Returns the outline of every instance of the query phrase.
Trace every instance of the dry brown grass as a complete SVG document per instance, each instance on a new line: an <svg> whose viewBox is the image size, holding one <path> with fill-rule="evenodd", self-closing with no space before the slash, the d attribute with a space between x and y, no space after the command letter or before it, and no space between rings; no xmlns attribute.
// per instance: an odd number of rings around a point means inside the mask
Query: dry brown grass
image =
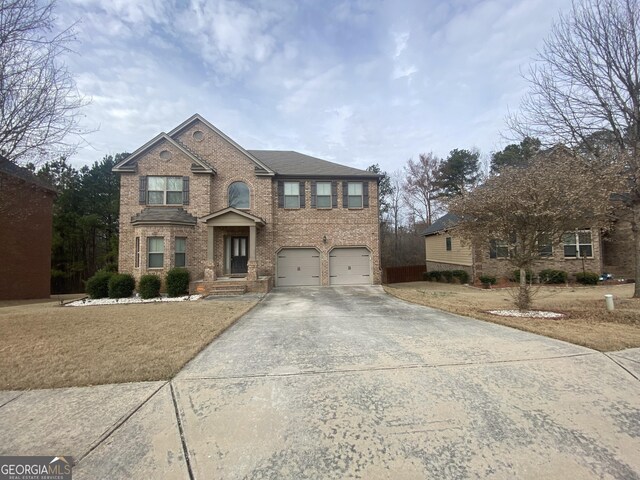
<svg viewBox="0 0 640 480"><path fill-rule="evenodd" d="M640 347L640 299L632 299L633 285L585 287L541 287L534 301L533 309L565 313L568 317L561 319L543 319L500 317L486 313L487 310L502 309L513 309L513 299L506 289L483 290L467 286L429 282L412 282L385 286L387 292L402 299L415 303L520 329L581 345L601 351L612 351L635 347ZM603 296L608 292L614 295L615 312L606 312Z"/></svg>
<svg viewBox="0 0 640 480"><path fill-rule="evenodd" d="M60 307L57 301L15 302L0 302L0 390L48 388L169 379L177 373L185 363L191 359L231 324L255 305L255 301L218 301L189 302L80 307Z"/></svg>

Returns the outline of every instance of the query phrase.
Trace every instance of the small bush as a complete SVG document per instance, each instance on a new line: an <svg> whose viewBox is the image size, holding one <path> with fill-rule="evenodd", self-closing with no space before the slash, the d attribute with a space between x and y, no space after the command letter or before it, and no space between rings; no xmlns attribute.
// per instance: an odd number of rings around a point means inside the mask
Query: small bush
<svg viewBox="0 0 640 480"><path fill-rule="evenodd" d="M479 276L479 278L480 282L484 285L492 285L496 284L497 280L495 276L485 275L481 275L483 276Z"/></svg>
<svg viewBox="0 0 640 480"><path fill-rule="evenodd" d="M453 280L453 276L452 271L446 270L442 271L441 270L442 279L448 283L451 283Z"/></svg>
<svg viewBox="0 0 640 480"><path fill-rule="evenodd" d="M114 274L112 272L104 271L99 271L86 281L86 292L90 298L95 299L104 298L108 296L109 292L108 287L110 279Z"/></svg>
<svg viewBox="0 0 640 480"><path fill-rule="evenodd" d="M593 272L579 272L575 274L577 282L586 285L597 285L599 277L599 275Z"/></svg>
<svg viewBox="0 0 640 480"><path fill-rule="evenodd" d="M469 282L469 274L464 270L454 270L451 272L453 277L458 279L461 284L465 284Z"/></svg>
<svg viewBox="0 0 640 480"><path fill-rule="evenodd" d="M126 298L131 296L135 288L135 280L133 276L129 274L113 274L109 280L108 285L108 294L109 298Z"/></svg>
<svg viewBox="0 0 640 480"><path fill-rule="evenodd" d="M544 269L539 272L540 283L551 284L562 284L566 283L568 275L566 271L550 269Z"/></svg>
<svg viewBox="0 0 640 480"><path fill-rule="evenodd" d="M147 274L142 276L139 282L138 291L142 299L148 299L158 297L160 294L161 280L159 276L151 274Z"/></svg>
<svg viewBox="0 0 640 480"><path fill-rule="evenodd" d="M189 294L188 293L189 287L189 271L183 268L172 268L167 274L166 281L167 293L169 297L175 297Z"/></svg>
<svg viewBox="0 0 640 480"><path fill-rule="evenodd" d="M516 282L517 283L521 282L520 281L520 271L521 270L517 269L512 272L511 280ZM530 270L526 270L526 282L530 284L534 273Z"/></svg>
<svg viewBox="0 0 640 480"><path fill-rule="evenodd" d="M431 272L427 272L427 274L428 280L433 281L440 281L440 280L442 276L441 271L429 271Z"/></svg>
<svg viewBox="0 0 640 480"><path fill-rule="evenodd" d="M423 272L422 277L423 281L429 281L430 279L430 272Z"/></svg>

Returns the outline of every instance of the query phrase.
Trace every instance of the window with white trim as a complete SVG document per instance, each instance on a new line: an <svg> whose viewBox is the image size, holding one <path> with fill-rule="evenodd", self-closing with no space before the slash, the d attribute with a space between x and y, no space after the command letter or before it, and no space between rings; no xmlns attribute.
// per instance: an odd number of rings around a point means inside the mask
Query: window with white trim
<svg viewBox="0 0 640 480"><path fill-rule="evenodd" d="M509 258L509 243L505 241L501 240L494 240L490 242L490 258L505 259Z"/></svg>
<svg viewBox="0 0 640 480"><path fill-rule="evenodd" d="M147 204L152 205L183 205L183 177L172 177L149 176L147 179Z"/></svg>
<svg viewBox="0 0 640 480"><path fill-rule="evenodd" d="M140 237L135 237L135 268L139 268L140 266Z"/></svg>
<svg viewBox="0 0 640 480"><path fill-rule="evenodd" d="M238 181L231 184L228 189L228 206L240 209L250 209L250 191L248 186L243 182Z"/></svg>
<svg viewBox="0 0 640 480"><path fill-rule="evenodd" d="M363 208L363 184L360 182L348 182L348 208Z"/></svg>
<svg viewBox="0 0 640 480"><path fill-rule="evenodd" d="M174 263L175 267L186 267L186 237L176 237L175 240L174 251L175 249L174 256Z"/></svg>
<svg viewBox="0 0 640 480"><path fill-rule="evenodd" d="M446 251L452 251L452 237L446 237L445 239Z"/></svg>
<svg viewBox="0 0 640 480"><path fill-rule="evenodd" d="M331 182L317 182L316 187L316 208L325 208L330 209L332 206L332 187Z"/></svg>
<svg viewBox="0 0 640 480"><path fill-rule="evenodd" d="M147 252L148 260L147 264L148 268L163 268L164 264L164 237L147 237Z"/></svg>
<svg viewBox="0 0 640 480"><path fill-rule="evenodd" d="M593 250L591 230L585 230L587 229L574 232L568 232L563 235L562 240L565 258L593 258Z"/></svg>
<svg viewBox="0 0 640 480"><path fill-rule="evenodd" d="M300 208L300 182L284 182L284 208L288 208L295 209Z"/></svg>
<svg viewBox="0 0 640 480"><path fill-rule="evenodd" d="M540 234L538 238L538 253L540 257L553 257L553 249L551 237L552 236Z"/></svg>

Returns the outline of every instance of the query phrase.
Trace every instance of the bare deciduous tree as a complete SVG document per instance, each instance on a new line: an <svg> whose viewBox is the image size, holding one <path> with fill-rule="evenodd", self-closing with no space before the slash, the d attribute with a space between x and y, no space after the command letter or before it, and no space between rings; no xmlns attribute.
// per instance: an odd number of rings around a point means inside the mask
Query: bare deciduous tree
<svg viewBox="0 0 640 480"><path fill-rule="evenodd" d="M640 297L640 3L636 0L587 0L574 3L570 13L559 18L539 55L539 61L532 68L529 75L531 90L523 102L520 113L511 117L509 123L512 129L522 136L528 135L585 149L603 164L617 162L619 166L617 174L625 178L626 184L618 197L628 211L634 237L636 270L635 297ZM604 138L609 148L602 148Z"/></svg>
<svg viewBox="0 0 640 480"><path fill-rule="evenodd" d="M74 80L60 57L69 51L69 45L74 40L71 28L55 34L53 11L56 3L33 0L3 0L0 4L0 153L15 162L30 160L35 161L48 157L57 157L68 153L74 146L69 140L70 135L83 133L79 127L79 109L87 103L78 93Z"/></svg>
<svg viewBox="0 0 640 480"><path fill-rule="evenodd" d="M424 153L419 155L418 160L409 159L404 169L405 177L402 189L404 193L404 201L414 218L427 225L431 224L436 213L437 203L437 176L441 163L440 159L432 153Z"/></svg>
<svg viewBox="0 0 640 480"><path fill-rule="evenodd" d="M540 154L527 165L520 167L506 167L500 170L500 174L489 178L484 184L467 195L455 197L449 205L449 211L460 218L455 230L468 244L484 248L488 247L491 241L499 240L508 246L510 264L520 270L520 288L516 300L517 307L524 310L531 308L531 291L526 281L526 271L531 269L540 258L540 247L551 242L557 244L564 233L588 227L599 227L606 224L609 207L608 198L616 186L613 166L596 173L588 162L564 147L557 147L544 154Z"/></svg>

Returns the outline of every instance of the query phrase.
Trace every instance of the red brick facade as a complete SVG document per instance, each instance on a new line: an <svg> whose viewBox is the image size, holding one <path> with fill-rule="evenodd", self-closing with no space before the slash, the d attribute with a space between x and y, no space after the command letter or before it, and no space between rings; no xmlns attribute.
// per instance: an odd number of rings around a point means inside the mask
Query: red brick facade
<svg viewBox="0 0 640 480"><path fill-rule="evenodd" d="M228 189L231 182L242 181L250 188L250 208L242 211L262 221L256 224L255 264L249 263L249 277L254 270L257 277L274 277L278 250L287 247L314 247L321 253L321 285L329 285L329 252L335 246L353 246L366 247L371 253L372 283L380 284L378 203L377 182L374 174L363 181L368 185L369 207L355 210L343 208L342 195L338 195L338 207L326 210L311 208L311 182L320 179L310 176L285 180L305 183L305 208L287 209L278 207L278 181L283 178L276 173L265 173L250 155L208 124L196 118L168 137L162 138L136 155L135 166L128 165L129 171L114 169L121 173L119 271L132 273L137 278L146 273L156 273L161 275L174 266L174 246L176 237L187 237L186 266L190 271L192 280L205 279L205 270L212 267L216 278L228 274L225 263L226 239L235 235L250 236L250 227L243 225L216 226L213 235L213 262L208 253L210 233L203 218L228 208ZM140 176L172 176L189 178L189 202L179 206L198 220L194 225L133 225L131 219L148 206L139 202ZM148 267L148 237L164 237L165 249L163 268L153 269ZM213 168L215 173L199 171L192 168L195 159L200 159ZM338 182L338 192L342 192L342 182L349 179L337 177L329 179ZM136 237L140 245L139 263L136 263Z"/></svg>
<svg viewBox="0 0 640 480"><path fill-rule="evenodd" d="M38 183L0 171L0 249L2 256L0 263L0 300L48 298L50 294L52 226L52 215L55 192L51 189L43 187Z"/></svg>

